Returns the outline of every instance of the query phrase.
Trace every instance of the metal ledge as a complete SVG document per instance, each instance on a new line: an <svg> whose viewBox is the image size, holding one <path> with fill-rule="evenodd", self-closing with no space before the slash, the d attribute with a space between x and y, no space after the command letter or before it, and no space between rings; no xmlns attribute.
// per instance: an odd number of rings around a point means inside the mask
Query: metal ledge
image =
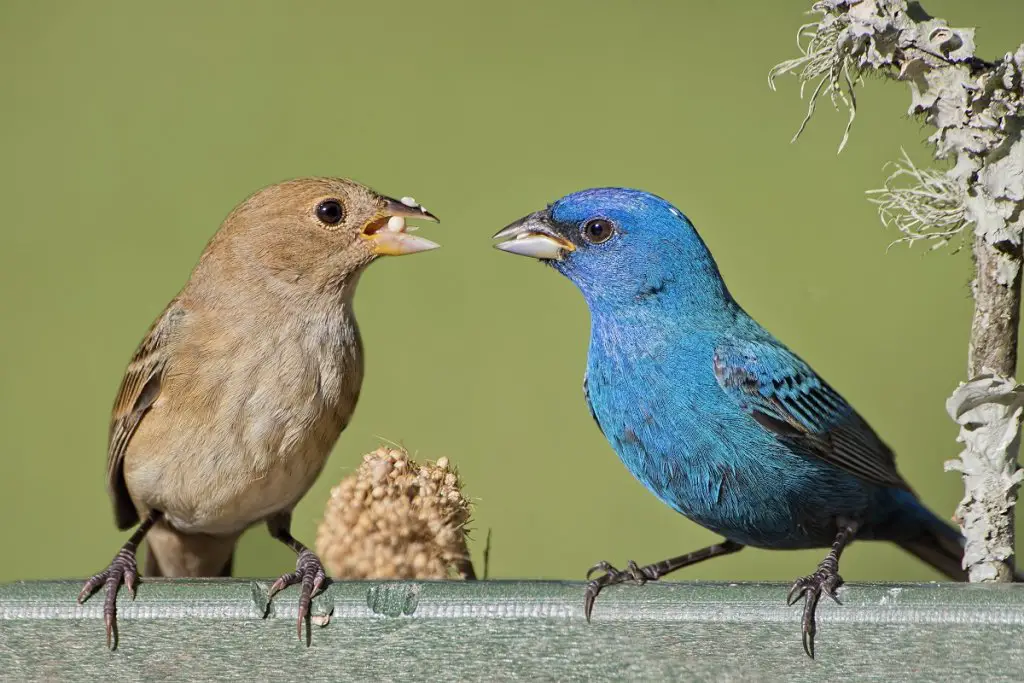
<svg viewBox="0 0 1024 683"><path fill-rule="evenodd" d="M596 604L593 623L587 624L582 613L583 583L530 581L434 582L337 582L314 601L314 624L310 648L296 637L297 591L292 587L279 594L263 620L270 580L231 579L185 580L143 580L134 603L123 589L119 602L120 646L113 653L105 649L101 593L80 606L75 600L82 581L24 582L0 585L0 677L4 680L207 680L211 679L306 680L728 680L732 681L913 680L1024 680L1024 585L854 584L840 588L841 607L824 600L819 607L816 661L805 657L800 644L800 608L784 606L787 584L658 583L605 589Z"/></svg>

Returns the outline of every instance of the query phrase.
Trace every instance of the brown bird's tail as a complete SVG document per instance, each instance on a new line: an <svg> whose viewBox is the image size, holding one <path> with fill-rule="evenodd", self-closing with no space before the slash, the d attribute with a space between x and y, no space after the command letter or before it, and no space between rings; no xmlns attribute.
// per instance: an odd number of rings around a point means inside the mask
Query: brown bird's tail
<svg viewBox="0 0 1024 683"><path fill-rule="evenodd" d="M151 577L227 577L232 575L233 555L239 535L223 536L213 536L202 534L183 534L169 527L164 523L159 523L150 530L146 537L147 553L144 576Z"/></svg>

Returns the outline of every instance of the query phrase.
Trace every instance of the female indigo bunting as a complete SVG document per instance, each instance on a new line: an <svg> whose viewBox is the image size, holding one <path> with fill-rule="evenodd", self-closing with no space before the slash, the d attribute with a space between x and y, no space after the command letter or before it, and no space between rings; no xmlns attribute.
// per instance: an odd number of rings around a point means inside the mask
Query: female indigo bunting
<svg viewBox="0 0 1024 683"><path fill-rule="evenodd" d="M585 612L589 620L595 597L604 586L630 581L641 583L703 560L736 552L747 546L774 549L832 547L814 573L795 582L789 594L790 605L804 595L803 649L813 658L816 606L822 593L834 599L842 580L838 572L839 555L853 539L892 541L953 579L965 580L961 534L925 508L897 471L892 452L852 407L802 360L752 319L729 294L712 256L688 219L667 201L642 191L613 188L575 192L499 231L498 249L544 260L579 287L591 311L592 326L584 391L595 421L630 472L665 504L725 539L719 544L641 568L631 561L625 571L601 561L587 573L602 572L586 587Z"/></svg>
<svg viewBox="0 0 1024 683"><path fill-rule="evenodd" d="M380 255L410 254L438 247L433 242L406 233L405 217L437 219L409 198L392 200L348 179L310 178L286 182L260 190L234 209L211 240L185 286L154 323L129 364L113 409L108 452L108 487L119 529L141 523L107 569L87 581L78 599L80 603L104 584L107 645L116 648L116 595L122 581L133 595L137 573L135 550L145 536L148 542L148 576L230 576L235 543L246 528L265 520L272 535L297 553L296 571L278 578L269 593L300 583L299 637L312 598L326 579L320 560L289 533L292 510L320 473L333 446L354 411L363 376L362 347L352 305L359 274Z"/></svg>

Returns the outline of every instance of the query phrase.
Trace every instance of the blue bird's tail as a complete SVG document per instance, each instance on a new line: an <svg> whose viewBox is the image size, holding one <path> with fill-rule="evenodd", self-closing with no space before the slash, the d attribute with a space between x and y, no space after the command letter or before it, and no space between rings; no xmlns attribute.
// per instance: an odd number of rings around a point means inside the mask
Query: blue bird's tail
<svg viewBox="0 0 1024 683"><path fill-rule="evenodd" d="M898 544L905 550L943 573L951 579L958 581L968 581L968 573L962 568L963 558L963 538L955 529L937 519L938 524L928 530L919 537L909 541L902 541ZM1024 583L1024 572L1017 570L1014 574L1014 582Z"/></svg>
<svg viewBox="0 0 1024 683"><path fill-rule="evenodd" d="M909 492L904 490L897 490L894 497L904 514L909 513L909 517L917 519L916 533L907 538L902 538L896 541L900 547L936 569L955 581L968 581L968 573L963 567L964 546L965 542L961 532L936 516ZM1015 571L1014 582L1024 582L1024 572Z"/></svg>
<svg viewBox="0 0 1024 683"><path fill-rule="evenodd" d="M957 581L968 581L967 572L962 568L963 556L963 538L958 531L940 520L935 519L936 524L928 525L919 536L912 539L898 542L900 546L905 550L944 574L951 579Z"/></svg>
<svg viewBox="0 0 1024 683"><path fill-rule="evenodd" d="M903 549L955 581L968 581L968 574L963 568L964 540L959 530L939 518L927 508L909 491L901 489L888 489L887 496L890 510L894 510L895 514L890 523L890 528L899 531L891 537Z"/></svg>

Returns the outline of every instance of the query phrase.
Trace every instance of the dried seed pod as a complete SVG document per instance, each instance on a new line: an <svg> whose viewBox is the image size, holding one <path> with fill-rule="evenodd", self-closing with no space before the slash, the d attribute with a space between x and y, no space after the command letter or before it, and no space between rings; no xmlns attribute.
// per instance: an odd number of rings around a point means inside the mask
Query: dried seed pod
<svg viewBox="0 0 1024 683"><path fill-rule="evenodd" d="M331 576L340 579L417 579L476 578L467 547L465 528L470 518L471 505L461 490L462 483L448 459L442 457L435 463L418 464L410 460L407 452L399 448L382 447L364 457L358 469L332 489L316 539L316 550Z"/></svg>

